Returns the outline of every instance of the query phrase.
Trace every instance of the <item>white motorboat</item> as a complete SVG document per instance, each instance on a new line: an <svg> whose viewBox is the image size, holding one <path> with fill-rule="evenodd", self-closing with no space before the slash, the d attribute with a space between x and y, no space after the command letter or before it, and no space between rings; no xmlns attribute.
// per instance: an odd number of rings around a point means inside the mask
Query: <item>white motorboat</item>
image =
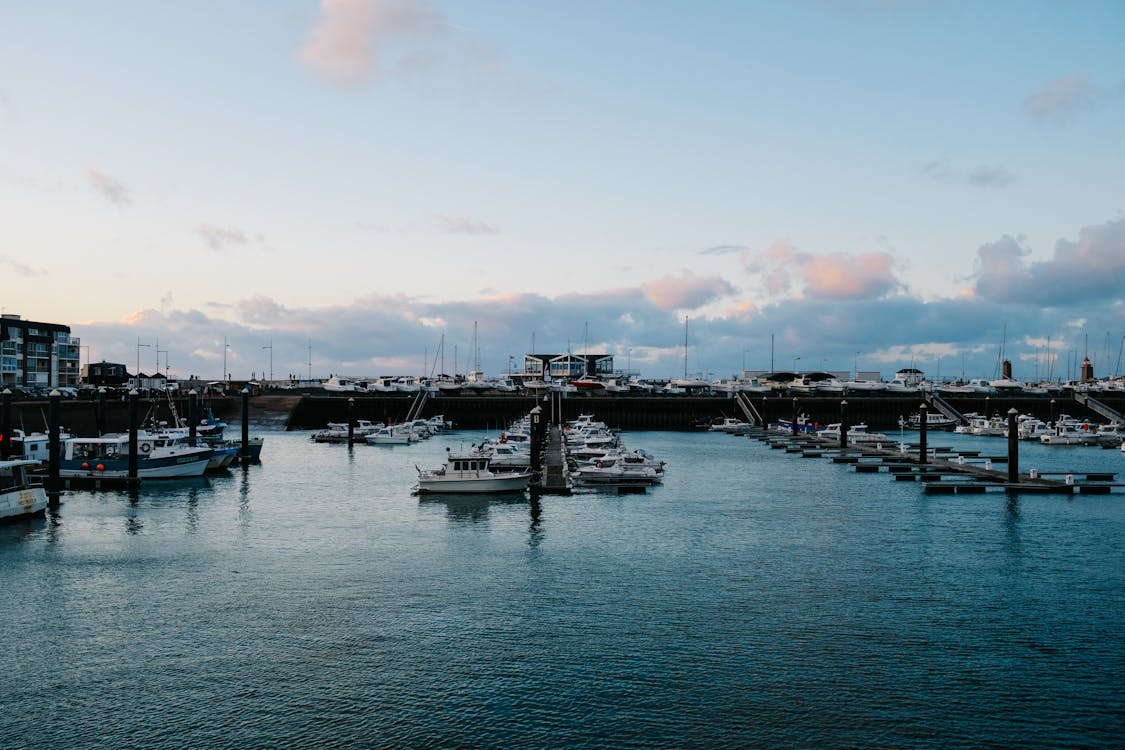
<svg viewBox="0 0 1125 750"><path fill-rule="evenodd" d="M415 441L413 430L409 425L390 425L383 427L376 431L365 436L365 443L372 445L406 445Z"/></svg>
<svg viewBox="0 0 1125 750"><path fill-rule="evenodd" d="M30 470L41 465L37 460L20 459L0 461L0 520L12 520L43 512L47 505L47 496L42 486L31 486L28 475Z"/></svg>
<svg viewBox="0 0 1125 750"><path fill-rule="evenodd" d="M866 423L858 423L848 427L847 438L849 444L871 444L891 442L886 434L878 432L868 432ZM816 432L816 436L838 441L841 435L841 423L830 423L824 428Z"/></svg>
<svg viewBox="0 0 1125 750"><path fill-rule="evenodd" d="M381 422L374 422L364 419L356 419L353 428L353 433L355 437L361 437L376 431L385 425ZM341 431L346 435L348 428L348 422L328 422L326 427L330 430Z"/></svg>
<svg viewBox="0 0 1125 750"><path fill-rule="evenodd" d="M495 442L490 442L482 445L479 452L490 459L490 466L507 469L520 469L530 467L530 453L513 443Z"/></svg>
<svg viewBox="0 0 1125 750"><path fill-rule="evenodd" d="M927 411L926 418L926 430L951 430L958 424L957 420L951 418L939 412L931 411ZM918 430L921 426L921 417L919 412L911 415L905 420L899 419L899 426L907 429Z"/></svg>
<svg viewBox="0 0 1125 750"><path fill-rule="evenodd" d="M589 464L580 465L574 472L574 477L580 484L591 485L635 485L648 486L658 484L663 480L663 472L641 461L630 462L618 457L606 457Z"/></svg>
<svg viewBox="0 0 1125 750"><path fill-rule="evenodd" d="M996 437L1005 435L1007 431L1007 419L997 415L990 418L978 417L971 420L971 434L979 436L991 436Z"/></svg>
<svg viewBox="0 0 1125 750"><path fill-rule="evenodd" d="M447 449L446 463L435 470L424 470L416 467L419 479L416 491L420 493L454 493L458 494L523 492L528 489L532 474L531 470L513 471L492 471L490 457L477 454L454 454Z"/></svg>
<svg viewBox="0 0 1125 750"><path fill-rule="evenodd" d="M719 422L711 424L710 431L723 432L729 434L741 435L749 432L752 426L747 422L731 417L724 417Z"/></svg>
<svg viewBox="0 0 1125 750"><path fill-rule="evenodd" d="M1090 429L1088 424L1080 425L1073 422L1061 420L1054 425L1052 431L1040 436L1040 442L1045 445L1093 445L1097 443L1095 431Z"/></svg>
<svg viewBox="0 0 1125 750"><path fill-rule="evenodd" d="M128 474L130 455L129 436L126 432L95 437L74 437L64 441L59 466L59 476L65 478L126 478ZM209 446L189 447L176 438L139 432L137 438L137 477L145 479L190 477L203 475L215 451Z"/></svg>
<svg viewBox="0 0 1125 750"><path fill-rule="evenodd" d="M846 393L863 392L874 392L885 391L887 388L887 384L881 381L865 380L850 380L843 383Z"/></svg>
<svg viewBox="0 0 1125 750"><path fill-rule="evenodd" d="M330 392L341 392L354 393L366 391L366 388L354 379L334 375L322 384L323 389Z"/></svg>

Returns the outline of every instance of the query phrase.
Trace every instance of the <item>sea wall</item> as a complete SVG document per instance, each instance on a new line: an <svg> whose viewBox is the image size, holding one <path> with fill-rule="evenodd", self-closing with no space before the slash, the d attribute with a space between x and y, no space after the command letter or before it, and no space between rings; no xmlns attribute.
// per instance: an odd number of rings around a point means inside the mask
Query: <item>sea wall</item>
<svg viewBox="0 0 1125 750"><path fill-rule="evenodd" d="M612 427L630 430L661 429L690 429L724 416L743 417L733 398L717 396L569 394L558 400L563 420L589 412ZM294 430L323 428L330 421L346 421L349 407L348 395L287 395L267 394L249 397L249 421L257 427ZM440 414L464 429L500 429L538 404L550 416L551 405L540 397L518 395L441 396L428 399L422 411L423 418ZM1067 396L967 396L945 398L957 411L1005 415L1010 408L1048 420L1060 413L1101 422L1106 420ZM918 412L922 397L881 395L850 395L846 397L849 423L865 422L873 429L895 429L900 418ZM352 407L355 417L377 421L402 421L415 400L408 394L355 395ZM83 436L97 433L97 401L60 401L60 423L68 430ZM796 412L821 425L840 421L841 397L796 397ZM47 430L48 402L44 401L13 402L12 426L31 432ZM141 399L139 411L141 418L173 422L173 407L179 417L187 417L187 399ZM790 417L795 409L792 396L751 396L750 401L767 422ZM235 396L211 398L202 406L227 422L241 419L241 398ZM104 431L125 431L128 427L128 403L119 401L107 401ZM1119 412L1125 412L1125 395L1098 395L1098 400Z"/></svg>

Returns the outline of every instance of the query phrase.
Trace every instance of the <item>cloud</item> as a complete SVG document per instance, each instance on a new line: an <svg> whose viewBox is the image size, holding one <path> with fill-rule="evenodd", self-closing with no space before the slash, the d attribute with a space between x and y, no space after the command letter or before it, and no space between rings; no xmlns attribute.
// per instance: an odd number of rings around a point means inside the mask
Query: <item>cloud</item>
<svg viewBox="0 0 1125 750"><path fill-rule="evenodd" d="M1079 72L1075 72L1047 84L1026 98L1023 103L1023 110L1033 118L1041 120L1064 118L1076 112L1092 110L1098 105L1102 95L1093 87L1085 74Z"/></svg>
<svg viewBox="0 0 1125 750"><path fill-rule="evenodd" d="M112 203L119 206L131 204L130 190L121 182L92 167L87 167L85 173L88 181L95 191Z"/></svg>
<svg viewBox="0 0 1125 750"><path fill-rule="evenodd" d="M868 252L850 256L839 254L815 256L804 269L807 296L825 299L848 299L878 297L893 291L902 285L893 274L894 259L888 254L883 252Z"/></svg>
<svg viewBox="0 0 1125 750"><path fill-rule="evenodd" d="M998 167L979 167L971 171L968 176L968 180L969 184L977 187L1004 187L1015 181L1015 176L1004 167L996 166Z"/></svg>
<svg viewBox="0 0 1125 750"><path fill-rule="evenodd" d="M875 251L852 254L836 253L818 254L801 251L787 241L778 241L761 253L747 253L743 255L743 264L747 271L759 277L763 288L770 297L781 297L792 292L804 297L820 299L861 299L882 297L902 289L904 285L894 274L895 259L889 252Z"/></svg>
<svg viewBox="0 0 1125 750"><path fill-rule="evenodd" d="M709 256L719 256L744 252L750 248L739 245L717 245L700 250L695 254Z"/></svg>
<svg viewBox="0 0 1125 750"><path fill-rule="evenodd" d="M402 72L416 72L429 66L426 55L417 49L408 50L397 62L389 63L385 60L389 53L387 48L395 41L432 35L446 28L440 12L420 0L321 0L317 21L310 37L299 53L299 60L320 75L335 82L347 84L365 83L380 71L395 68Z"/></svg>
<svg viewBox="0 0 1125 750"><path fill-rule="evenodd" d="M978 166L965 173L954 167L944 160L933 160L923 164L920 168L921 173L927 177L937 182L967 185L973 187L990 188L1003 188L1016 181L1016 176L1005 167L999 165L993 166Z"/></svg>
<svg viewBox="0 0 1125 750"><path fill-rule="evenodd" d="M0 256L0 267L6 267L13 273L19 276L29 278L33 278L42 275L44 273L26 264L6 256Z"/></svg>
<svg viewBox="0 0 1125 750"><path fill-rule="evenodd" d="M669 274L657 280L643 284L641 288L646 298L658 308L663 310L696 309L715 299L733 294L737 291L730 283L717 276L701 277L686 269L677 276Z"/></svg>
<svg viewBox="0 0 1125 750"><path fill-rule="evenodd" d="M479 235L484 234L499 234L499 229L482 221L466 217L460 217L442 216L437 218L445 232L457 234Z"/></svg>
<svg viewBox="0 0 1125 750"><path fill-rule="evenodd" d="M1058 239L1051 259L1035 262L1029 261L1030 252L1018 238L1007 236L979 248L973 290L976 295L996 302L1058 307L1082 307L1097 302L1125 300L1125 218L1082 228L1077 241Z"/></svg>
<svg viewBox="0 0 1125 750"><path fill-rule="evenodd" d="M233 245L245 245L248 240L246 233L235 227L221 227L210 224L202 224L197 228L197 232L206 244L213 250L224 250Z"/></svg>

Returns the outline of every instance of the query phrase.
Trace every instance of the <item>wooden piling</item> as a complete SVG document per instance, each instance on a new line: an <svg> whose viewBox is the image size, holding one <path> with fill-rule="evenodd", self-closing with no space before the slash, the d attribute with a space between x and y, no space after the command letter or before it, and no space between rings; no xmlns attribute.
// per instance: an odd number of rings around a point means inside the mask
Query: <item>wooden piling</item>
<svg viewBox="0 0 1125 750"><path fill-rule="evenodd" d="M0 460L8 460L10 453L12 422L12 393L9 388L5 388L0 396Z"/></svg>
<svg viewBox="0 0 1125 750"><path fill-rule="evenodd" d="M1018 438L1017 423L1018 411L1013 408L1007 412L1008 420L1008 482L1014 484L1019 481Z"/></svg>
<svg viewBox="0 0 1125 750"><path fill-rule="evenodd" d="M48 442L48 481L47 485L48 505L53 508L57 507L59 503L61 485L60 480L60 404L61 394L57 389L51 391L49 395L48 420L49 427Z"/></svg>
<svg viewBox="0 0 1125 750"><path fill-rule="evenodd" d="M139 392L134 389L129 392L129 452L127 476L129 484L135 486L138 482L138 404Z"/></svg>
<svg viewBox="0 0 1125 750"><path fill-rule="evenodd" d="M249 466L250 460L249 437L249 400L250 392L248 387L242 389L241 394L241 446L239 456L241 465L245 468Z"/></svg>
<svg viewBox="0 0 1125 750"><path fill-rule="evenodd" d="M927 422L928 406L924 401L919 407L919 464L926 464L928 459L927 436Z"/></svg>
<svg viewBox="0 0 1125 750"><path fill-rule="evenodd" d="M193 447L197 445L197 425L199 421L198 406L198 394L194 388L188 392L188 410L189 432L189 444Z"/></svg>

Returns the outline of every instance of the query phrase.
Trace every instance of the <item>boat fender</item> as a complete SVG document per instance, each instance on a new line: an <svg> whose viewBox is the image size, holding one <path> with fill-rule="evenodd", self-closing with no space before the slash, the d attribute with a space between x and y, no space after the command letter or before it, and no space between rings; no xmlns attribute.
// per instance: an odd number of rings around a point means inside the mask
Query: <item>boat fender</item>
<svg viewBox="0 0 1125 750"><path fill-rule="evenodd" d="M139 448L140 452L146 454L151 451L151 445L147 443L140 443Z"/></svg>

